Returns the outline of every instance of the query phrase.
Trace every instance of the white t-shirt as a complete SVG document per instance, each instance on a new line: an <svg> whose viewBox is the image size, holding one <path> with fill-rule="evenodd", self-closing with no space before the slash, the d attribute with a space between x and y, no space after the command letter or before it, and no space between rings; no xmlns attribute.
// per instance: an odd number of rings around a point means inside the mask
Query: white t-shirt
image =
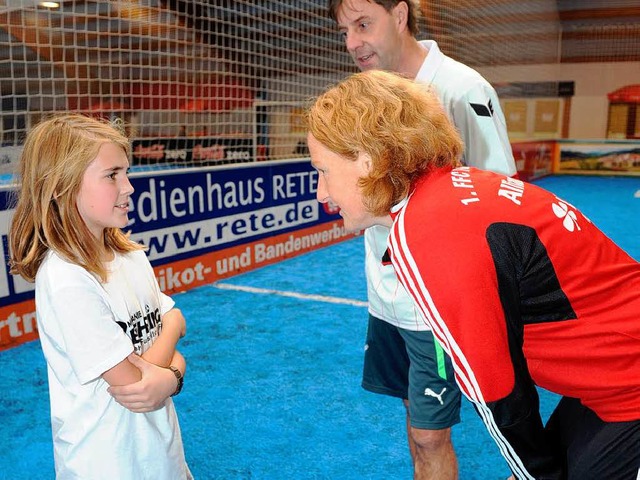
<svg viewBox="0 0 640 480"><path fill-rule="evenodd" d="M100 377L104 372L118 364L133 351L140 354L150 347L160 332L160 317L174 306L173 300L160 291L151 266L143 251L120 254L109 265L109 282L103 285L83 268L66 261L49 250L36 275L36 310L40 341L47 364L56 479L137 479L191 479L185 460L178 421L172 398L167 399L163 407L150 413L133 413L120 405L107 393L108 383Z"/></svg>
<svg viewBox="0 0 640 480"><path fill-rule="evenodd" d="M458 129L465 145L464 164L512 176L517 172L507 132L506 122L496 91L477 71L443 54L435 41L427 40L419 42L429 52L415 79L434 89L449 117ZM368 292L369 312L376 317L401 328L417 331L430 329L421 318L410 297L399 282L391 264L383 265L381 260L387 248L389 229L382 226L372 226L365 231L365 264ZM463 288L459 284L451 288Z"/></svg>

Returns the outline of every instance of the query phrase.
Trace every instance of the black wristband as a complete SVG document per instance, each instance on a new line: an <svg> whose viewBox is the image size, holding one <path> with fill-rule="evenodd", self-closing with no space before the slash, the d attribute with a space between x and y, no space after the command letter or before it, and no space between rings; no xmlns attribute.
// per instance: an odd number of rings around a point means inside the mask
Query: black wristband
<svg viewBox="0 0 640 480"><path fill-rule="evenodd" d="M173 372L177 380L177 385L176 389L172 395L170 396L175 396L179 394L181 391L183 387L184 379L182 374L180 370L171 364L168 368Z"/></svg>

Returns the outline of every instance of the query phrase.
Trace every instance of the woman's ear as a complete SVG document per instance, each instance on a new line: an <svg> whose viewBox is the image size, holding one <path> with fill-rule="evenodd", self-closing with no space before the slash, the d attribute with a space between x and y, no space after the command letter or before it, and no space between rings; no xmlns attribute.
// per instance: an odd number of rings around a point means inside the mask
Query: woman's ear
<svg viewBox="0 0 640 480"><path fill-rule="evenodd" d="M361 169L364 174L367 175L372 171L373 167L373 163L372 159L370 155L364 152L359 152L357 160L360 164Z"/></svg>

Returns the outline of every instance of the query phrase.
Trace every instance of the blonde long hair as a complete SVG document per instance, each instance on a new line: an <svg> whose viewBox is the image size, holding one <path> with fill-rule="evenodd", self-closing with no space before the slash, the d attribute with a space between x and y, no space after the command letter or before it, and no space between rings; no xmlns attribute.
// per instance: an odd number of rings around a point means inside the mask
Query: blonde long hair
<svg viewBox="0 0 640 480"><path fill-rule="evenodd" d="M372 159L372 168L368 176L361 178L359 183L365 207L376 216L387 215L392 206L407 196L419 178L434 169L459 166L463 148L463 144L459 134L447 116L436 95L425 86L393 73L381 71L366 71L354 74L319 96L307 111L306 120L309 131L318 141L331 151L344 157L346 161L355 161L360 153L367 153Z"/></svg>
<svg viewBox="0 0 640 480"><path fill-rule="evenodd" d="M107 228L104 232L104 246L97 243L81 217L76 203L85 170L96 157L103 143L112 143L120 147L129 156L130 146L128 138L108 122L77 114L62 114L42 121L28 133L19 163L19 186L16 205L10 228L9 241L11 273L18 274L32 283L47 251L51 249L70 262L79 265L105 282L108 274L101 259L102 248L107 247L120 253L145 248L131 240L119 228Z"/></svg>

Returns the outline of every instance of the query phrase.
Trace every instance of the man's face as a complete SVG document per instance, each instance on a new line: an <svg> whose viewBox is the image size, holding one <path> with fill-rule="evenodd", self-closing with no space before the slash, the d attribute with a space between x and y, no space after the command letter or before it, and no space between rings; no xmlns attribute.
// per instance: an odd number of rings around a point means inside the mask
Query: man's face
<svg viewBox="0 0 640 480"><path fill-rule="evenodd" d="M405 22L401 21L400 12L401 6L397 5L389 12L373 0L344 0L336 12L336 17L339 30L344 39L346 47L358 67L363 71L374 69L397 71L397 66L400 56L402 33L406 28Z"/></svg>
<svg viewBox="0 0 640 480"><path fill-rule="evenodd" d="M367 210L363 204L361 190L358 184L359 179L367 175L369 168L368 156L362 154L355 160L344 157L330 150L317 140L313 135L308 134L308 143L312 165L318 173L317 200L322 203L329 203L340 208L340 214L343 218L345 229L353 232L365 229L373 224L374 217Z"/></svg>

